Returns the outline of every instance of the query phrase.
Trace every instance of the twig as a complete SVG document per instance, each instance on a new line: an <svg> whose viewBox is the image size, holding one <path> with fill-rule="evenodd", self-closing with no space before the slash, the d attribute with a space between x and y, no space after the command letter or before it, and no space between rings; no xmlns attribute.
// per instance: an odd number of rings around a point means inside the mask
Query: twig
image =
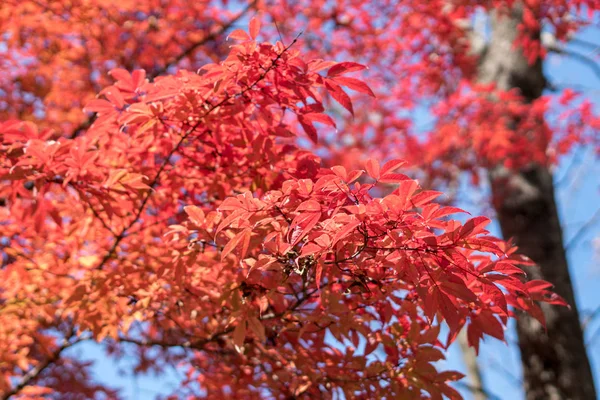
<svg viewBox="0 0 600 400"><path fill-rule="evenodd" d="M600 217L600 208L596 210L596 211L585 224L580 227L573 237L569 240L565 246L565 251L568 251L570 247L576 244L579 240L597 221Z"/></svg>
<svg viewBox="0 0 600 400"><path fill-rule="evenodd" d="M592 49L592 53L594 53L600 51L600 44L587 41L582 39L576 38L572 38L567 41L570 43L584 47L588 47L588 48Z"/></svg>
<svg viewBox="0 0 600 400"><path fill-rule="evenodd" d="M593 322L596 317L600 316L600 304L595 310L591 311L587 317L582 321L581 325L583 330L585 331L588 326Z"/></svg>
<svg viewBox="0 0 600 400"><path fill-rule="evenodd" d="M246 13L256 5L257 0L254 0L243 10L231 20L227 23L223 25L216 31L205 36L198 41L192 44L181 53L173 58L162 67L148 74L148 78L152 80L166 72L170 68L186 57L192 54L195 50L213 40L222 34L245 15ZM97 114L94 114L75 128L70 136L71 140L80 134L79 133L89 128L97 118Z"/></svg>
<svg viewBox="0 0 600 400"><path fill-rule="evenodd" d="M554 53L567 56L572 58L588 66L596 76L600 80L600 65L595 61L591 58L583 54L573 51L562 48L557 45L550 45L552 46L547 46L547 50Z"/></svg>
<svg viewBox="0 0 600 400"><path fill-rule="evenodd" d="M458 386L468 390L474 394L476 397L478 393L484 395L486 399L493 400L502 400L499 396L489 393L489 392L477 387L472 386L466 383L460 381L455 383Z"/></svg>
<svg viewBox="0 0 600 400"><path fill-rule="evenodd" d="M10 390L2 394L1 400L6 400L17 394L33 381L39 377L41 373L47 369L52 364L59 360L62 352L67 349L88 338L79 338L72 342L68 341L76 334L73 328L68 336L64 339L63 344L54 351L49 358L44 360L27 372L15 386Z"/></svg>
<svg viewBox="0 0 600 400"><path fill-rule="evenodd" d="M199 47L215 39L222 34L245 15L245 14L257 4L257 0L254 0L249 4L229 22L223 25L216 31L207 35L197 42L194 43L181 53L168 62L161 68L155 71L150 76L150 80L166 72L168 69L176 64L184 58L190 55Z"/></svg>

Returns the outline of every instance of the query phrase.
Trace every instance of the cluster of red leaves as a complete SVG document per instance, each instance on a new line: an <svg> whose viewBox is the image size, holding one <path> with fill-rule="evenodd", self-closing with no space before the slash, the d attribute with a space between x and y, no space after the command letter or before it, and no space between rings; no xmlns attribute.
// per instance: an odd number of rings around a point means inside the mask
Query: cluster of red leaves
<svg viewBox="0 0 600 400"><path fill-rule="evenodd" d="M34 121L42 128L56 128L55 136L71 136L86 127L87 116L80 110L101 88L109 84L106 73L116 67L128 70L145 69L150 79L179 67L195 69L209 61L219 60L228 53L224 39L237 22L256 12L274 23L263 33L265 37L291 38L304 29L307 33L302 52L312 58L354 59L370 67L370 80L379 99L375 114L372 105L361 100L352 124L338 123L341 134L325 138L319 145L327 149L332 162L349 166L369 148L368 155L386 158L409 157L417 151L424 155L441 153L436 146L413 146L410 125L399 109L413 109L432 100L445 100L451 114L457 114L462 107L461 103L446 102L465 79L472 81L475 77L478 56L472 52L472 21L485 13L506 13L516 4L515 0L497 0L484 2L473 0L396 1L392 0L363 1L297 0L286 2L266 0L223 4L218 0L198 2L179 0L110 0L99 2L77 0L62 2L47 0L26 1L6 0L0 12L0 26L7 34L4 43L6 50L0 63L3 74L0 78L0 117ZM528 0L522 2L523 21L515 46L522 47L532 61L546 53L536 35L542 27L555 35L558 40L567 40L579 29L589 24L600 5L597 0ZM469 130L466 142L484 142L491 136L511 146L504 151L512 154L520 143L507 136L507 129ZM332 90L344 104L349 104L335 84L329 83ZM470 152L473 159L487 161L487 153ZM564 136L561 129L544 132L541 136ZM546 142L534 139L530 146ZM371 143L377 143L378 149L371 149ZM542 153L547 149L533 149Z"/></svg>
<svg viewBox="0 0 600 400"><path fill-rule="evenodd" d="M239 40L223 63L206 65L196 73L184 71L148 82L143 71L112 70L115 83L101 92L101 98L90 101L87 110L97 112L96 122L83 134L68 140L23 121L2 124L0 161L2 234L3 267L0 271L0 349L0 392L32 399L50 390L65 394L63 350L89 338L113 345L118 354L133 346L140 361L135 371L162 370L176 363L189 372L176 395L216 398L229 396L330 397L341 391L348 397L460 398L448 384L461 376L452 372L438 372L431 363L443 358L444 344L437 339L442 321L450 327L449 343L465 324L471 345L477 348L484 334L501 339L512 305L544 320L535 300L563 304L542 281L526 282L518 265L529 263L509 245L486 234L486 218L473 218L462 224L447 217L462 210L431 203L440 193L422 190L416 182L395 171L402 163L367 161L366 172L338 167L322 170L317 157L292 145L298 125L315 142L318 136L314 123L336 125L324 112L323 91L352 113L352 102L341 86L372 95L365 83L344 75L365 68L359 64L304 60L290 45L257 43L258 23L252 20L249 34L234 30L232 38ZM86 383L70 388L80 394L102 390ZM392 193L379 199L381 184L397 186Z"/></svg>
<svg viewBox="0 0 600 400"><path fill-rule="evenodd" d="M596 1L570 0L554 0L550 1L534 0L525 0L521 6L523 15L522 22L518 27L520 33L516 41L515 46L521 47L529 62L532 64L537 60L546 56L547 52L537 38L543 27L546 29L550 28L556 38L561 41L567 40L584 24L582 16L587 15L590 20L593 19L593 13L600 8L600 4ZM507 2L509 6L516 2L511 0Z"/></svg>
<svg viewBox="0 0 600 400"><path fill-rule="evenodd" d="M441 177L445 180L454 180L453 171L460 170L471 172L476 185L479 181L480 168L491 168L500 164L511 170L533 162L540 164L555 164L561 156L567 154L577 145L589 145L600 150L597 133L600 122L590 102L572 90L567 90L559 97L551 95L541 97L530 103L526 102L517 91L499 91L492 85L471 84L464 81L456 92L434 106L431 112L436 116L435 125L422 147L427 149L410 159L415 164L429 165L430 177ZM425 157L419 160L424 151Z"/></svg>

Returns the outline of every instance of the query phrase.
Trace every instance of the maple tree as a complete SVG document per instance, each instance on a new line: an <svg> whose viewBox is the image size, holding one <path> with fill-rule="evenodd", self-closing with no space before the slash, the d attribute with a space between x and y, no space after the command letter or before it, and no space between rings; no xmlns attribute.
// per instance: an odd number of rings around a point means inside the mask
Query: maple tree
<svg viewBox="0 0 600 400"><path fill-rule="evenodd" d="M511 244L487 235L487 218L451 219L463 210L433 202L440 193L422 189L417 182L398 172L403 158L426 171L427 185L452 180L456 170L469 170L477 182L480 167L518 169L533 161L547 166L578 143L595 143L594 129L598 123L588 102L576 103L577 93L565 91L559 101L572 107L554 127L546 121L553 100L477 81L477 56L464 22L483 6L477 2L377 2L377 8L368 2L290 2L284 5L258 1L232 8L218 2L144 1L8 2L0 10L0 26L5 27L1 115L2 245L0 332L0 394L11 397L119 395L88 377L85 366L64 351L85 340L102 341L116 357L134 348L138 372L177 365L188 374L175 396L265 396L291 398L313 395L349 397L460 398L449 384L461 374L437 370L432 363L443 358L445 348L464 326L475 349L485 334L501 339L513 307L545 321L537 302L566 305L542 279L525 280L521 266L533 264ZM550 6L528 0L520 32L539 31L539 21L550 22L561 40L584 23L570 18L570 2L555 0ZM435 103L436 126L423 143L411 135L411 122L396 110L416 107L415 95ZM545 51L534 36L523 34L516 43L533 65ZM248 33L233 26L257 10L275 22L260 28L260 18L251 19ZM511 9L512 0L488 3L486 11ZM257 40L258 35L273 38L283 36L275 45ZM448 338L438 338L442 322L449 327ZM314 145L299 147L297 138L308 138Z"/></svg>

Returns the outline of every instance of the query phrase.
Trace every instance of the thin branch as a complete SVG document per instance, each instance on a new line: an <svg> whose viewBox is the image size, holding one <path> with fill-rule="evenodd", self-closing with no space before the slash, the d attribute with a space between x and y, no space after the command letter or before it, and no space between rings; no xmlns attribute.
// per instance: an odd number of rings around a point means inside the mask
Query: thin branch
<svg viewBox="0 0 600 400"><path fill-rule="evenodd" d="M572 180L572 175L575 168L581 166L582 162L581 148L576 148L574 152L573 156L562 177L556 179L554 184L556 188L560 188L566 183L570 183Z"/></svg>
<svg viewBox="0 0 600 400"><path fill-rule="evenodd" d="M468 390L477 398L478 393L486 397L483 398L486 398L490 400L503 400L498 396L493 394L480 388L472 386L466 383L460 381L455 383L458 386Z"/></svg>
<svg viewBox="0 0 600 400"><path fill-rule="evenodd" d="M248 6L228 22L215 31L205 36L197 42L193 43L181 53L173 58L162 67L148 74L148 78L152 80L166 72L170 68L175 65L183 59L191 54L200 47L216 39L243 17L246 13L256 5L257 0L253 0ZM96 113L84 121L74 129L70 137L72 139L78 136L81 132L86 130L93 124L97 117Z"/></svg>
<svg viewBox="0 0 600 400"><path fill-rule="evenodd" d="M586 347L589 348L590 348L594 345L597 338L600 337L600 327L596 329L596 331L591 334L589 339L586 343Z"/></svg>
<svg viewBox="0 0 600 400"><path fill-rule="evenodd" d="M99 220L104 228L108 230L111 235L115 236L116 234L108 224L102 217L94 207L91 202L86 196L85 193L81 193L81 198L85 201L92 212L95 218Z"/></svg>
<svg viewBox="0 0 600 400"><path fill-rule="evenodd" d="M165 341L148 339L138 339L127 337L119 337L119 342L129 343L144 347L159 347L167 349L177 347L187 349L203 350L205 345L215 341L222 336L232 332L234 328L229 328L212 336L206 339L200 340L193 342L188 341L183 343L174 343Z"/></svg>
<svg viewBox="0 0 600 400"><path fill-rule="evenodd" d="M548 51L558 54L566 56L578 61L588 66L596 76L600 80L600 65L592 58L586 55L573 51L565 49L555 44L546 47Z"/></svg>
<svg viewBox="0 0 600 400"><path fill-rule="evenodd" d="M577 38L572 38L567 41L570 43L584 47L588 47L588 48L592 49L592 53L597 52L600 50L600 44L581 39Z"/></svg>
<svg viewBox="0 0 600 400"><path fill-rule="evenodd" d="M201 350L205 350L204 347L208 344L215 341L221 337L234 331L235 327L230 327L216 333L205 339L201 339L193 342L174 343L162 340L148 339L139 339L121 336L118 339L119 342L129 343L144 347L153 346L164 348L177 348ZM270 313L259 318L262 321L282 318L285 314L296 311L299 307L313 296L317 290L307 293L305 297L299 298L287 309L279 313Z"/></svg>
<svg viewBox="0 0 600 400"><path fill-rule="evenodd" d="M580 240L583 235L594 225L597 223L600 218L600 208L596 210L596 211L584 225L582 225L572 238L568 241L565 247L565 251L567 251Z"/></svg>
<svg viewBox="0 0 600 400"><path fill-rule="evenodd" d="M169 153L157 172L155 176L150 184L150 188L144 197L140 206L137 211L133 220L115 237L115 241L109 251L104 257L96 268L96 269L101 270L109 259L113 257L120 242L124 239L128 232L137 222L144 211L149 200L153 192L154 187L158 184L159 178L166 167L170 162L172 157L182 144L198 125L198 123L183 135L178 142Z"/></svg>
<svg viewBox="0 0 600 400"><path fill-rule="evenodd" d="M501 371L505 377L507 377L515 387L523 387L523 381L518 377L517 377L513 371L509 369L501 362L492 356L489 360L490 364L495 368Z"/></svg>
<svg viewBox="0 0 600 400"><path fill-rule="evenodd" d="M598 306L595 310L591 311L587 317L583 320L581 325L583 330L585 331L588 326L593 322L596 317L600 316L600 306Z"/></svg>
<svg viewBox="0 0 600 400"><path fill-rule="evenodd" d="M195 50L207 43L214 40L222 34L238 21L256 5L257 0L254 0L245 7L245 8L226 24L222 25L219 29L214 32L209 34L191 45L181 53L168 62L161 68L155 71L150 76L150 80L164 73L170 68L186 57L191 55Z"/></svg>
<svg viewBox="0 0 600 400"><path fill-rule="evenodd" d="M86 338L78 338L71 342L70 339L75 335L75 331L72 329L68 336L64 339L63 344L54 351L50 356L28 371L12 389L2 394L1 400L7 400L13 396L16 395L27 386L37 379L48 367L59 360L62 352L78 343L88 339Z"/></svg>

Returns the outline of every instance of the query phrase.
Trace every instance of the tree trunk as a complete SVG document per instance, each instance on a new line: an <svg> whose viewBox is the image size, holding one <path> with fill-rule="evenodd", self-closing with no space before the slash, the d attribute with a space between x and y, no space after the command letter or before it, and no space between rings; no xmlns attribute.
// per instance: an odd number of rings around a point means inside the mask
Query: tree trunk
<svg viewBox="0 0 600 400"><path fill-rule="evenodd" d="M533 164L518 171L511 171L501 166L489 170L494 205L504 238L514 238L521 252L535 261L540 267L526 269L530 278L547 280L555 285L554 290L570 304L572 308L542 305L546 320L546 330L533 318L519 314L517 326L527 400L552 400L557 399L592 400L596 398L593 377L586 351L583 334L568 268L560 223L555 200L552 174L546 166ZM513 46L522 16L522 6L517 5L505 15L491 15L492 33L490 41L482 56L479 68L479 81L485 83L495 82L500 90L518 88L529 103L541 96L546 83L542 70L541 60L532 65L527 62L521 51Z"/></svg>

